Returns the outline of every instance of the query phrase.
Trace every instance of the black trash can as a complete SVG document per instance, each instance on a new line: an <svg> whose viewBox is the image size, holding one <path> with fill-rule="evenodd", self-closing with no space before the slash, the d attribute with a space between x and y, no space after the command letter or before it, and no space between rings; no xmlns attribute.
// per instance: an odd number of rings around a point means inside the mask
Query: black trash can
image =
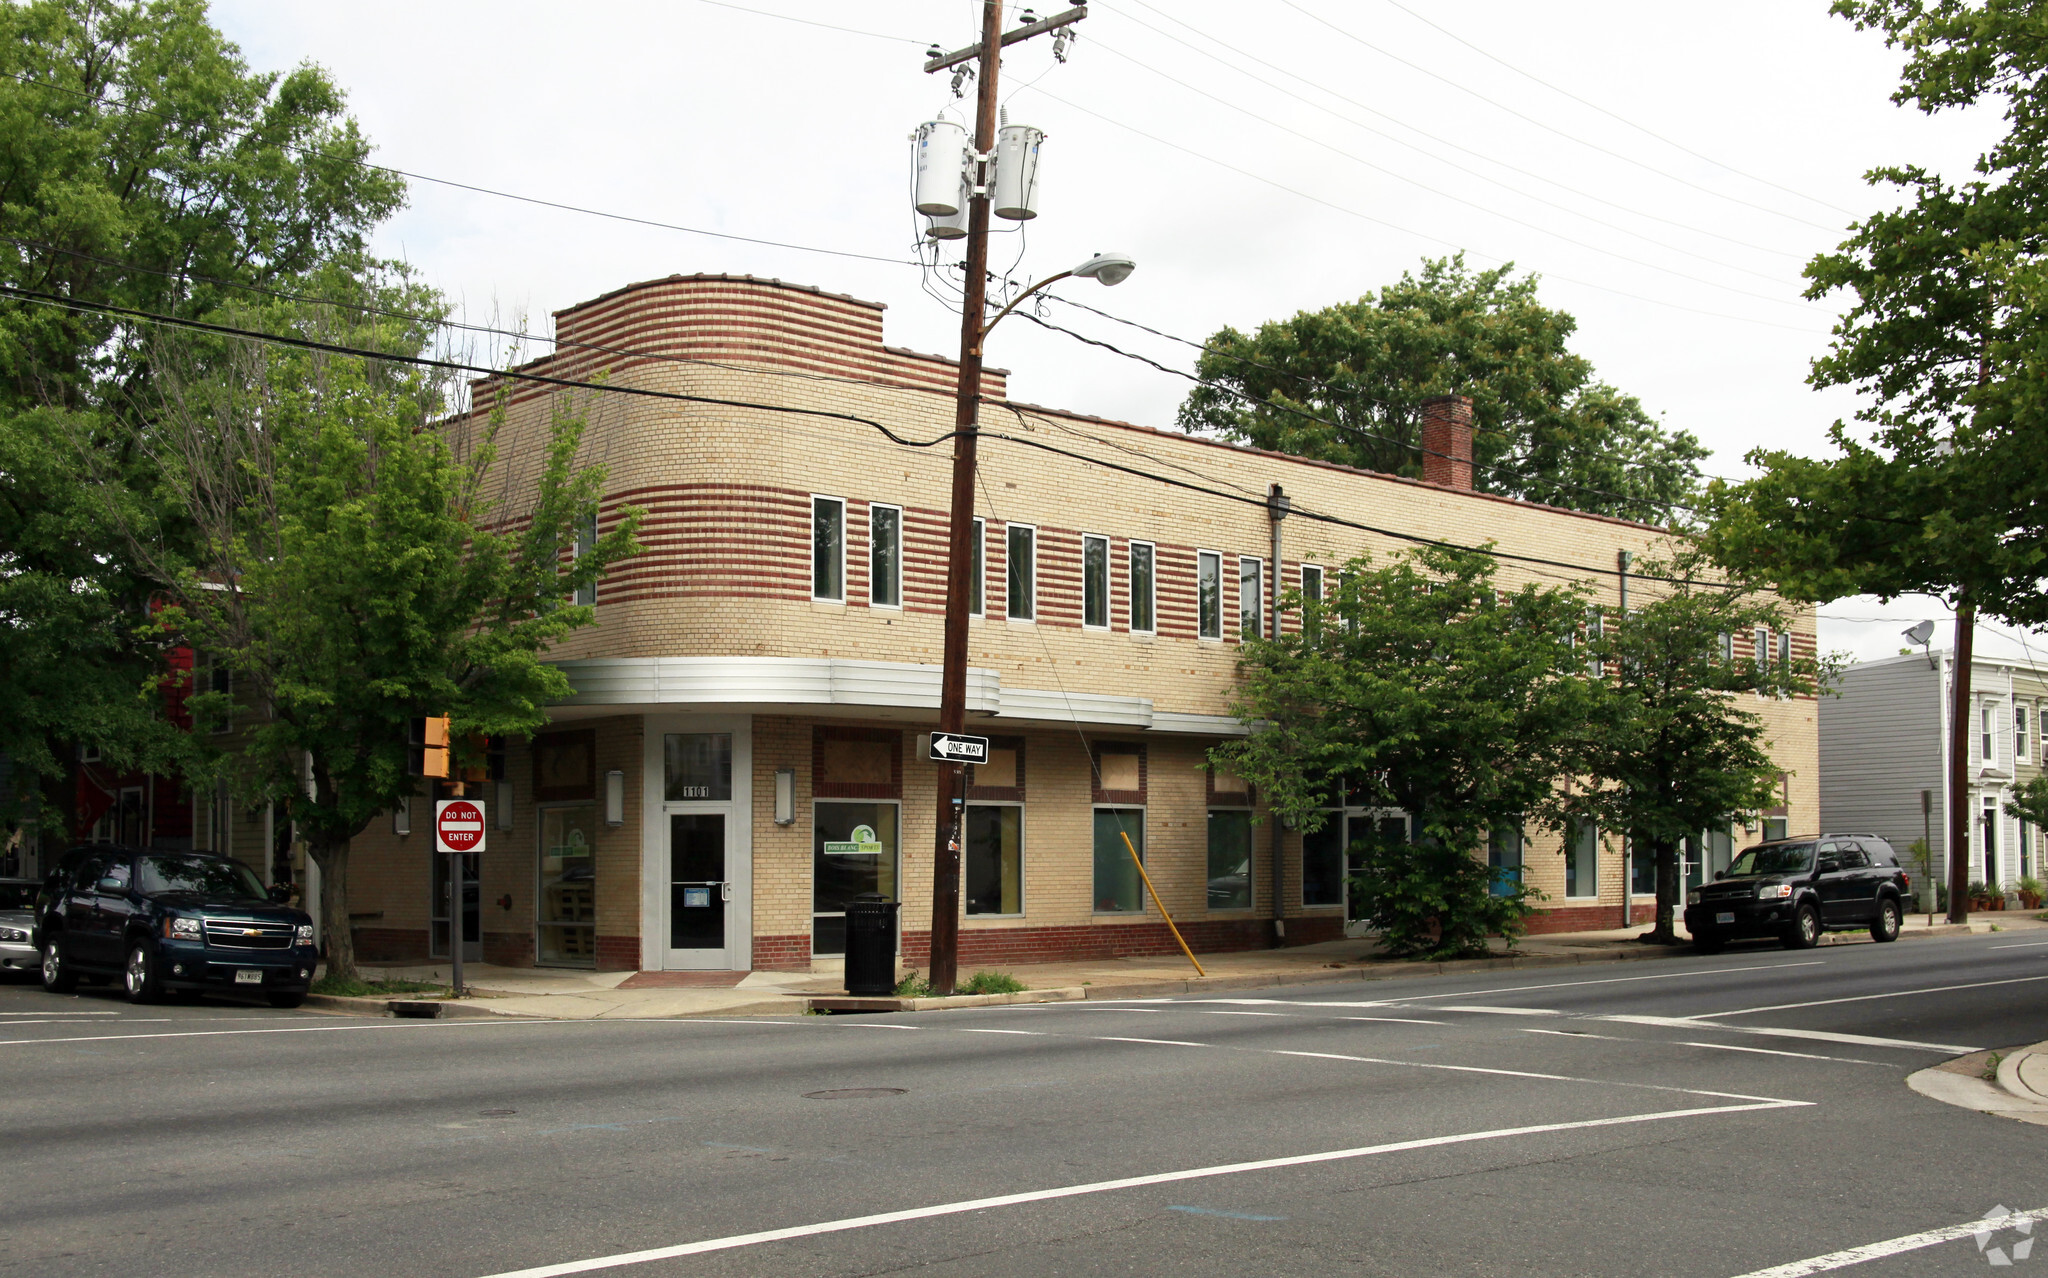
<svg viewBox="0 0 2048 1278"><path fill-rule="evenodd" d="M854 897L845 907L845 980L847 993L858 996L885 996L893 993L896 985L896 938L898 903L878 893L863 893Z"/></svg>

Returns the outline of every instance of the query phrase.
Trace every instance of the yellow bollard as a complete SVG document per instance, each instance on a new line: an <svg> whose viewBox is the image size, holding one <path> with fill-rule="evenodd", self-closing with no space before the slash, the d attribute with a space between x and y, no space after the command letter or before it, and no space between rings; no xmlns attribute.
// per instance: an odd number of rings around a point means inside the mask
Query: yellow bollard
<svg viewBox="0 0 2048 1278"><path fill-rule="evenodd" d="M1199 975L1206 978L1206 973L1179 932L1150 879L1126 831L1118 830L1146 887L1176 940Z"/></svg>

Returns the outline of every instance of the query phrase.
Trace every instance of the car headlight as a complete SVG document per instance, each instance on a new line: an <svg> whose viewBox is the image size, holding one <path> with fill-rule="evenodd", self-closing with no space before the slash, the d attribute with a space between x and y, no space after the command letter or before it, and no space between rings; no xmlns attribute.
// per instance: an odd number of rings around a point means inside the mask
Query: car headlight
<svg viewBox="0 0 2048 1278"><path fill-rule="evenodd" d="M165 934L168 939L198 943L203 943L202 923L198 918L174 917L166 921Z"/></svg>
<svg viewBox="0 0 2048 1278"><path fill-rule="evenodd" d="M1686 901L1688 905L1697 905L1701 903L1702 897L1701 892L1697 889L1692 889L1688 891Z"/></svg>
<svg viewBox="0 0 2048 1278"><path fill-rule="evenodd" d="M30 932L24 929L9 927L0 927L0 942L17 942L24 943L30 940Z"/></svg>
<svg viewBox="0 0 2048 1278"><path fill-rule="evenodd" d="M1786 899L1792 894L1792 885L1783 883L1759 887L1757 894L1759 900Z"/></svg>
<svg viewBox="0 0 2048 1278"><path fill-rule="evenodd" d="M299 944L308 945L312 944L314 940L314 927L310 924L297 925L296 932L296 939Z"/></svg>

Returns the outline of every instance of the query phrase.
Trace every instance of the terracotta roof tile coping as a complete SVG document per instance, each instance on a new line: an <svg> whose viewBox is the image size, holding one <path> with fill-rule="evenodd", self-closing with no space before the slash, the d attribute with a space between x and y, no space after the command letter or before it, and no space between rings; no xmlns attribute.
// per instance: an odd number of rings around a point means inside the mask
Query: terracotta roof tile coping
<svg viewBox="0 0 2048 1278"><path fill-rule="evenodd" d="M829 292L813 285L806 285L744 274L708 273L678 274L631 283L554 312L555 317L569 315L637 290L676 282L724 282L766 285L844 301L880 312L886 310L887 304L853 297L849 295Z"/></svg>

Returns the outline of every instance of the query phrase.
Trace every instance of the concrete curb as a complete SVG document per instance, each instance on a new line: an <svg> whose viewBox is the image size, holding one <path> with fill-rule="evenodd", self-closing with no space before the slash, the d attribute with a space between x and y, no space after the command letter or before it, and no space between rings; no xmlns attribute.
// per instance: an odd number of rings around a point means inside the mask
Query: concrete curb
<svg viewBox="0 0 2048 1278"><path fill-rule="evenodd" d="M1907 1077L1907 1084L1915 1092L1942 1103L1987 1114L2048 1126L2048 1102L2025 1099L1987 1081L1935 1067L1919 1071ZM2005 1074L2005 1062L2001 1061L1999 1074Z"/></svg>
<svg viewBox="0 0 2048 1278"><path fill-rule="evenodd" d="M1998 1086L2014 1098L2032 1104L2038 1104L2048 1111L2048 1097L2027 1079L2025 1065L2034 1060L2034 1072L2040 1075L2042 1064L2048 1064L2048 1043L2041 1043L2014 1051L2000 1060L1996 1071Z"/></svg>
<svg viewBox="0 0 2048 1278"><path fill-rule="evenodd" d="M309 1009L370 1016L390 1016L426 1019L452 1019L521 1016L526 1014L495 1011L479 1004L453 1000L363 997L309 994L301 1006Z"/></svg>

